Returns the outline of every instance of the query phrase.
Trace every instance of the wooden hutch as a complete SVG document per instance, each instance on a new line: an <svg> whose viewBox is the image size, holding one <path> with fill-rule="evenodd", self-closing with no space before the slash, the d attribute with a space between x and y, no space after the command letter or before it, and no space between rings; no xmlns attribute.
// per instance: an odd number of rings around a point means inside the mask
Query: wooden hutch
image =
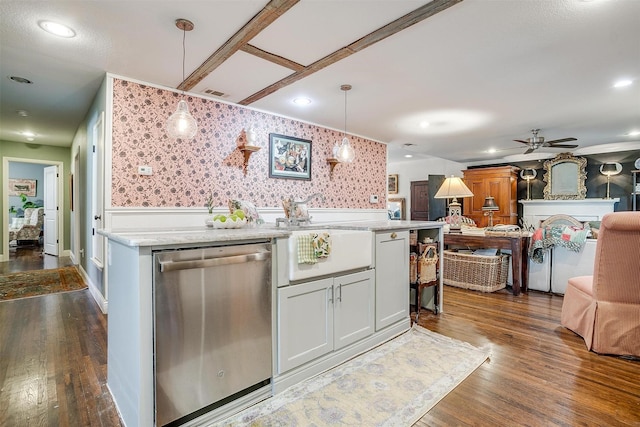
<svg viewBox="0 0 640 427"><path fill-rule="evenodd" d="M486 197L492 196L499 207L493 214L493 224L518 224L517 203L517 185L519 168L512 166L501 166L463 170L463 180L475 196L463 200L463 215L473 219L479 228L488 226L489 218L482 209Z"/></svg>

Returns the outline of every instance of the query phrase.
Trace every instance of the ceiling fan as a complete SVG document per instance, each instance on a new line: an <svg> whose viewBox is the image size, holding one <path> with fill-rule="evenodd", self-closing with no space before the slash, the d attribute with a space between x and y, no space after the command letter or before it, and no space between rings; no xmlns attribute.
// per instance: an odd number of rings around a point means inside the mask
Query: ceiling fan
<svg viewBox="0 0 640 427"><path fill-rule="evenodd" d="M571 137L548 141L545 141L545 138L538 136L539 129L531 129L533 136L524 140L513 140L521 143L528 145L529 147L524 154L528 154L541 147L560 148L575 148L579 145L569 144L562 144L560 143L571 141L576 141L576 138Z"/></svg>

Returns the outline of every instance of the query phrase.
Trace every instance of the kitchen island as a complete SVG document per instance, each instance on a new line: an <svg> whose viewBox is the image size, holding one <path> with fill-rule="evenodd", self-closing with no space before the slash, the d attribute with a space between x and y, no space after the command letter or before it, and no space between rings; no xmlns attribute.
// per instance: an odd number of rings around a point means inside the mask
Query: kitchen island
<svg viewBox="0 0 640 427"><path fill-rule="evenodd" d="M290 229L266 225L251 228L220 230L201 228L177 228L168 230L124 231L100 230L108 239L107 272L109 312L108 321L108 386L126 426L156 426L155 334L165 333L155 330L154 281L160 270L154 255L169 251L176 251L183 254L192 249L218 248L260 244L270 249L270 276L271 354L250 356L271 358L272 374L269 382L232 396L221 402L182 420L187 425L197 425L223 418L307 378L332 367L409 329L408 242L409 230L428 230L438 242L442 242L442 223L402 221L355 221L340 223L311 224ZM337 245L340 230L357 230L370 235L371 246L361 249L370 253L371 265L329 274L298 280L289 276L291 234L300 231L334 230ZM295 320L299 313L311 314L309 299L301 307L299 295L317 296L326 310L303 319L305 341L301 342L296 335L301 331L285 326L300 323ZM326 341L327 348L309 358L304 347L290 347L292 342L315 345L314 340ZM209 373L205 367L205 373L224 378L225 371L212 366ZM312 335L312 325L321 325L314 329L332 332L328 336ZM335 325L336 337L348 338L335 346L333 333ZM368 324L362 325L361 313L367 313ZM304 289L319 289L317 293L298 292ZM289 350L288 357L283 356L285 347ZM242 302L233 302L240 310ZM349 300L352 290L355 297Z"/></svg>

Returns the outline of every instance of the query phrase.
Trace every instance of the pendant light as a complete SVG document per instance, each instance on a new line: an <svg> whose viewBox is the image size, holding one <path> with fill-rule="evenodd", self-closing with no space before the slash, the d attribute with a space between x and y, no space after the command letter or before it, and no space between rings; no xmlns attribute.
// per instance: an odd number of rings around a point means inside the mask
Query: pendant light
<svg viewBox="0 0 640 427"><path fill-rule="evenodd" d="M171 138L179 139L191 139L195 136L197 129L197 124L195 119L189 112L189 108L187 102L182 98L178 103L176 111L168 118L166 125L167 132ZM176 19L175 26L183 32L183 39L182 43L183 47L182 70L182 81L184 81L185 57L185 44L186 32L193 30L194 25L191 21L184 19ZM184 99L184 90L181 95Z"/></svg>
<svg viewBox="0 0 640 427"><path fill-rule="evenodd" d="M347 137L347 91L352 89L352 85L345 84L339 88L344 91L345 97L345 108L344 119L345 123L344 128L345 129L344 134L342 141L337 150L336 157L340 163L351 163L355 158L355 152L349 141Z"/></svg>

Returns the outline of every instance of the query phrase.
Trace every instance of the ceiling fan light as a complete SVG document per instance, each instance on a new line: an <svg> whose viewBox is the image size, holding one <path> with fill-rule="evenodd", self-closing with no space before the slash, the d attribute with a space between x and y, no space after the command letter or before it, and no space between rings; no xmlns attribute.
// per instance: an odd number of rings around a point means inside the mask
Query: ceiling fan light
<svg viewBox="0 0 640 427"><path fill-rule="evenodd" d="M197 124L195 119L189 112L188 103L184 100L179 100L176 111L168 118L166 125L167 132L171 138L192 139L195 135L197 131Z"/></svg>

